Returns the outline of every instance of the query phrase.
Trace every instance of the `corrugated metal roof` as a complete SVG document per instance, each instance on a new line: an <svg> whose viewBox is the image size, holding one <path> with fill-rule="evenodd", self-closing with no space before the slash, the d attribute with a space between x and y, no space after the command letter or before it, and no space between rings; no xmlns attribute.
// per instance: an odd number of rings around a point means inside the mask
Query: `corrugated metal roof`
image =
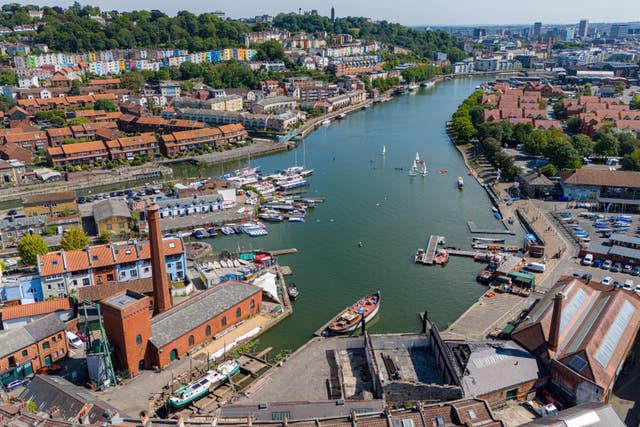
<svg viewBox="0 0 640 427"><path fill-rule="evenodd" d="M623 334L636 310L634 306L626 300L621 309L616 316L614 321L607 333L600 347L595 356L596 359L601 366L606 367L608 364Z"/></svg>

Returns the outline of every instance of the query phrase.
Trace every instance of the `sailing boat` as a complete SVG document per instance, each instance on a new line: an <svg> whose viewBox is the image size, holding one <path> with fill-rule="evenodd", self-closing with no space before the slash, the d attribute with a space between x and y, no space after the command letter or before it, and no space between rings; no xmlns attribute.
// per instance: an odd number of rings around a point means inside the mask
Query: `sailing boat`
<svg viewBox="0 0 640 427"><path fill-rule="evenodd" d="M381 155L384 156L386 155L386 146L384 145L383 144L382 151Z"/></svg>
<svg viewBox="0 0 640 427"><path fill-rule="evenodd" d="M421 162L420 173L422 177L426 177L428 173L426 165L426 162L423 160L419 161Z"/></svg>
<svg viewBox="0 0 640 427"><path fill-rule="evenodd" d="M419 155L420 154L416 153L416 158L413 162L411 167L408 173L409 176L416 176L418 172L418 166L420 159L419 160Z"/></svg>

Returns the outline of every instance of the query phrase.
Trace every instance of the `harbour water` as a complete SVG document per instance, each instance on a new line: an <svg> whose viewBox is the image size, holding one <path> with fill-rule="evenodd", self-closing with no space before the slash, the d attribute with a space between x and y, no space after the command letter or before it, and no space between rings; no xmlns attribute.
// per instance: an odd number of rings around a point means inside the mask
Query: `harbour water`
<svg viewBox="0 0 640 427"><path fill-rule="evenodd" d="M448 245L470 248L471 237L466 221L473 221L478 227L496 229L500 226L490 210L491 205L483 189L470 177L460 155L450 142L445 131L445 124L462 100L468 96L483 79L470 78L440 82L434 88L420 89L416 95L406 95L335 122L312 133L296 150L251 160L251 165L260 165L263 171L268 172L306 161L306 166L315 170L308 193L309 197L326 197L326 201L308 215L306 223L267 224L269 235L258 238L227 236L209 240L215 250L298 248L298 254L281 257L281 264L291 266L294 274L286 279L296 283L300 293L292 316L260 338L260 346L295 349L308 340L314 331L340 310L371 291L381 290L382 304L379 316L369 329L374 332L419 331L418 312L427 310L431 319L443 328L452 322L486 290L473 279L481 267L470 259L452 258L446 267L427 267L413 264L413 256L417 248L425 246L430 234L445 235ZM427 161L428 177L410 177L406 174L417 152ZM236 163L202 168L196 172L202 175L218 174L247 164ZM193 165L182 165L175 168L176 176L194 174ZM465 186L461 192L457 187L457 176L464 176ZM507 242L521 243L521 230ZM386 155L382 156L382 146L386 145Z"/></svg>

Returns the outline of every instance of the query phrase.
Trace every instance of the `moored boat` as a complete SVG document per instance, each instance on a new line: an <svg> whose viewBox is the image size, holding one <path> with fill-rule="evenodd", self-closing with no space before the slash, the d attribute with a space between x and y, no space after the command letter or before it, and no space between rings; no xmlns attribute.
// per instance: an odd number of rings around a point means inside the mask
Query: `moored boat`
<svg viewBox="0 0 640 427"><path fill-rule="evenodd" d="M291 300L295 300L299 295L299 291L295 283L291 283L287 285L287 292Z"/></svg>
<svg viewBox="0 0 640 427"><path fill-rule="evenodd" d="M462 177L460 175L457 179L457 185L459 189L463 189L464 187L464 182Z"/></svg>
<svg viewBox="0 0 640 427"><path fill-rule="evenodd" d="M372 320L377 314L379 310L381 301L381 296L379 290L377 292L366 296L358 301L336 317L328 326L329 331L339 334L351 332L357 329L363 319L364 319L365 324Z"/></svg>
<svg viewBox="0 0 640 427"><path fill-rule="evenodd" d="M168 400L169 406L173 408L181 408L202 397L208 394L211 388L225 381L229 378L237 373L240 369L240 363L236 360L230 360L221 364L214 370L208 371L206 375L191 383L176 390Z"/></svg>

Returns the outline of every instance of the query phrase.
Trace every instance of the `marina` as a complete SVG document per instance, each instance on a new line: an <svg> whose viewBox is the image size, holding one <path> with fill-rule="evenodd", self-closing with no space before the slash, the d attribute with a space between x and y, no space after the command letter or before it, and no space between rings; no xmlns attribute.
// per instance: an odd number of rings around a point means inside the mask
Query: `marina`
<svg viewBox="0 0 640 427"><path fill-rule="evenodd" d="M443 236L430 235L428 243L426 249L418 251L415 257L415 262L427 265L431 265L435 263L439 245L444 244L445 240Z"/></svg>
<svg viewBox="0 0 640 427"><path fill-rule="evenodd" d="M500 222L504 227L504 229L496 229L480 228L472 221L467 221L467 225L469 230L472 234L502 234L515 235L516 233L508 228L506 224L501 221Z"/></svg>

